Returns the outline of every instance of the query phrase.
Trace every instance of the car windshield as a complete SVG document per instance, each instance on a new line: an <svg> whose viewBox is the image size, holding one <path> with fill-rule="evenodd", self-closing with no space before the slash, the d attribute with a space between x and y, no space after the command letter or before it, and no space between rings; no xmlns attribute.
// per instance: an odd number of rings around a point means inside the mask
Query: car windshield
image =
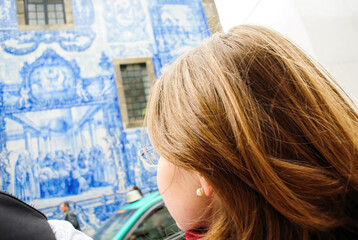
<svg viewBox="0 0 358 240"><path fill-rule="evenodd" d="M130 236L128 239L146 240L150 239L151 240L164 239L180 231L176 224L174 220L169 213L166 207L162 207L152 212L144 219Z"/></svg>
<svg viewBox="0 0 358 240"><path fill-rule="evenodd" d="M94 237L94 240L110 240L116 235L118 231L133 214L136 210L137 209L131 209L129 210L121 210L119 211L106 222L104 226L99 229L96 233Z"/></svg>

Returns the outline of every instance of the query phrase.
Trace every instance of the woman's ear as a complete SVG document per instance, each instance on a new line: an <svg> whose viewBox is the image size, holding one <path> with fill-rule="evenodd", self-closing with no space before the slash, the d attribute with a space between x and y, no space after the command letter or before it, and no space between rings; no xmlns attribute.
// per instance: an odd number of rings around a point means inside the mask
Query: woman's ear
<svg viewBox="0 0 358 240"><path fill-rule="evenodd" d="M206 196L208 197L212 196L213 192L213 188L212 187L207 181L200 173L199 175L199 179L201 186L203 189Z"/></svg>

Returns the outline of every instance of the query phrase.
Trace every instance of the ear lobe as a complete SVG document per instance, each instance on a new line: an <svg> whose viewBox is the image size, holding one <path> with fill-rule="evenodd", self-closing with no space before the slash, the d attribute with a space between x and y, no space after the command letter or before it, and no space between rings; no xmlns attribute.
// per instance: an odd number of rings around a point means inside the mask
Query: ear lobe
<svg viewBox="0 0 358 240"><path fill-rule="evenodd" d="M205 195L208 197L212 196L213 192L214 192L212 186L208 183L206 179L200 175L199 177L200 183L202 187L204 190Z"/></svg>

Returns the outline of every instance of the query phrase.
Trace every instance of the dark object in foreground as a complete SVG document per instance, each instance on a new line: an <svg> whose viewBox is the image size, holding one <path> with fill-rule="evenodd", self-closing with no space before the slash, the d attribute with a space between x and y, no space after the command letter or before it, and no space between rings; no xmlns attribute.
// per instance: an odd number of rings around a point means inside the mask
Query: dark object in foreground
<svg viewBox="0 0 358 240"><path fill-rule="evenodd" d="M20 240L24 239L29 240L56 240L55 236L49 224L48 224L46 216L38 210L19 199L9 194L0 191L0 235L2 240Z"/></svg>

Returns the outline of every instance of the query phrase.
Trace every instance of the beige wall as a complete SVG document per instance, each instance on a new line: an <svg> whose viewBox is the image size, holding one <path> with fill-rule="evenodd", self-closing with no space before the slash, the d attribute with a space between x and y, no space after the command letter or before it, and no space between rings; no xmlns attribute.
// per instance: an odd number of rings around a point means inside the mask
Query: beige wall
<svg viewBox="0 0 358 240"><path fill-rule="evenodd" d="M358 0L352 0L254 0L250 1L244 0L216 0L218 12L225 31L232 26L245 23L250 24L258 24L272 28L280 32L296 43L321 63L333 76L341 86L355 102L358 105L358 64Z"/></svg>
<svg viewBox="0 0 358 240"><path fill-rule="evenodd" d="M295 0L298 11L301 17L309 39L314 50L315 56L327 69L336 79L343 88L358 105L358 0L318 0L314 1L304 0Z"/></svg>
<svg viewBox="0 0 358 240"><path fill-rule="evenodd" d="M219 31L222 31L222 27L221 26L220 21L217 10L214 0L202 0L202 3L206 17L209 27L210 33L212 34Z"/></svg>

